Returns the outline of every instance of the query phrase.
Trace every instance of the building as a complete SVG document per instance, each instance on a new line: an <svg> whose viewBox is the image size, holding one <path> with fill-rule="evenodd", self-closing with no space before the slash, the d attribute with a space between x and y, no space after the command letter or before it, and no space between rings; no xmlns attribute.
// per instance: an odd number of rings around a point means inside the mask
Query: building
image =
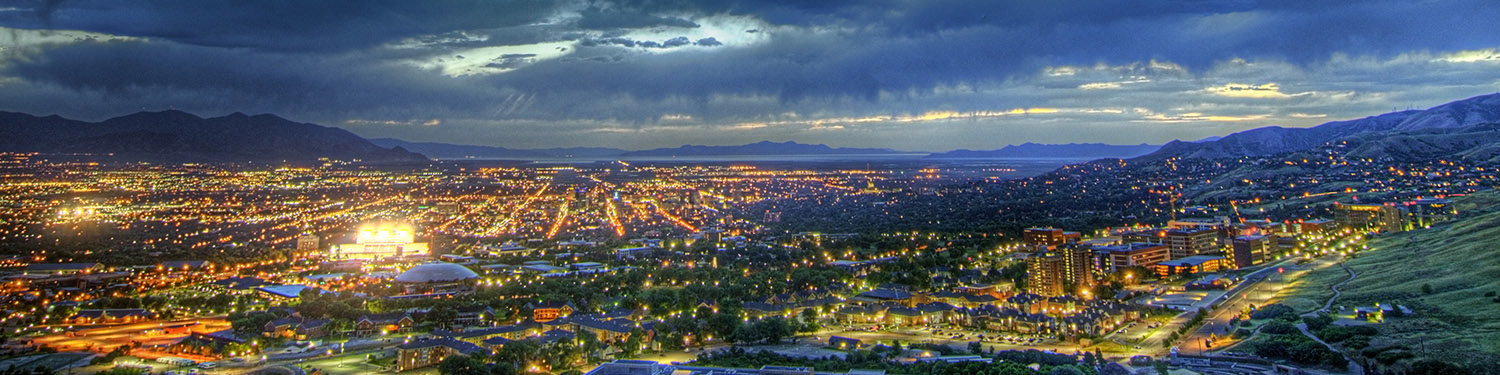
<svg viewBox="0 0 1500 375"><path fill-rule="evenodd" d="M395 277L394 281L404 286L405 291L408 295L417 294L448 294L472 291L473 285L479 278L478 274L464 266L456 264L443 262L429 262L411 268Z"/></svg>
<svg viewBox="0 0 1500 375"><path fill-rule="evenodd" d="M96 273L104 271L105 267L99 263L42 263L28 265L23 272L24 275L49 275L51 276L85 274Z"/></svg>
<svg viewBox="0 0 1500 375"><path fill-rule="evenodd" d="M1054 247L1071 242L1076 242L1082 235L1076 232L1066 232L1060 229L1050 228L1030 228L1025 230L1023 234L1024 242L1028 245Z"/></svg>
<svg viewBox="0 0 1500 375"><path fill-rule="evenodd" d="M1123 243L1140 243L1165 244L1165 230L1150 228L1129 231L1124 232L1119 235Z"/></svg>
<svg viewBox="0 0 1500 375"><path fill-rule="evenodd" d="M378 334L401 333L409 332L410 327L415 326L415 320L409 313L403 312L393 312L395 313L371 314L367 314L360 317L355 323L355 335L364 336Z"/></svg>
<svg viewBox="0 0 1500 375"><path fill-rule="evenodd" d="M1171 259L1180 259L1198 255L1211 254L1218 252L1218 230L1206 227L1186 227L1179 229L1168 230L1165 234L1165 242L1169 248Z"/></svg>
<svg viewBox="0 0 1500 375"><path fill-rule="evenodd" d="M437 202L434 208L434 212L444 215L451 216L458 215L462 209L462 205L458 202Z"/></svg>
<svg viewBox="0 0 1500 375"><path fill-rule="evenodd" d="M1269 259L1273 242L1271 236L1256 235L1258 236L1240 236L1232 239L1232 255L1235 266L1239 268L1247 267L1263 263Z"/></svg>
<svg viewBox="0 0 1500 375"><path fill-rule="evenodd" d="M1407 222L1403 210L1399 207L1376 204L1347 204L1339 203L1334 205L1334 220L1340 227L1357 230L1365 230L1389 233L1400 232L1407 229Z"/></svg>
<svg viewBox="0 0 1500 375"><path fill-rule="evenodd" d="M533 316L533 320L540 323L548 322L557 319L567 317L576 311L576 307L570 302L563 302L551 301L549 302L543 302L531 303L525 306L532 309Z"/></svg>
<svg viewBox="0 0 1500 375"><path fill-rule="evenodd" d="M306 252L311 253L321 251L321 240L317 235L308 233L310 234L304 234L298 237L296 245L296 252Z"/></svg>
<svg viewBox="0 0 1500 375"><path fill-rule="evenodd" d="M1133 242L1115 246L1106 246L1098 248L1098 250L1107 251L1109 255L1109 270L1113 272L1130 267L1148 267L1170 259L1169 246L1158 243L1147 243Z"/></svg>
<svg viewBox="0 0 1500 375"><path fill-rule="evenodd" d="M1308 235L1317 235L1323 233L1324 231L1334 229L1335 224L1332 220L1320 219L1315 219L1313 220L1306 220L1298 224L1298 229L1301 234Z"/></svg>
<svg viewBox="0 0 1500 375"><path fill-rule="evenodd" d="M1061 255L1039 253L1026 259L1028 283L1027 288L1029 292L1043 296L1060 296L1064 294L1064 260Z"/></svg>
<svg viewBox="0 0 1500 375"><path fill-rule="evenodd" d="M432 338L409 342L398 346L398 359L396 365L397 372L437 365L450 355L490 355L489 350L469 342L447 338Z"/></svg>
<svg viewBox="0 0 1500 375"><path fill-rule="evenodd" d="M156 318L158 315L145 309L85 309L79 311L67 319L68 324L81 325L106 324L117 324L132 323Z"/></svg>
<svg viewBox="0 0 1500 375"><path fill-rule="evenodd" d="M1448 199L1419 199L1409 203L1409 209L1411 217L1412 225L1416 227L1429 227L1433 224L1451 219L1457 215L1456 207Z"/></svg>
<svg viewBox="0 0 1500 375"><path fill-rule="evenodd" d="M301 293L305 290L310 289L314 290L320 293L326 293L327 291L320 289L297 284L291 284L287 285L269 285L256 288L257 295L268 300L275 301L300 298Z"/></svg>
<svg viewBox="0 0 1500 375"><path fill-rule="evenodd" d="M1232 268L1230 262L1222 256L1199 255L1178 259L1174 259L1157 263L1154 267L1157 274L1163 277L1173 275L1210 273Z"/></svg>
<svg viewBox="0 0 1500 375"><path fill-rule="evenodd" d="M430 255L428 244L415 242L415 230L411 224L396 222L375 222L364 224L354 234L356 242L334 245L329 254L330 259L344 259L375 260L389 258L412 257L421 257Z"/></svg>
<svg viewBox="0 0 1500 375"><path fill-rule="evenodd" d="M1093 285L1093 271L1095 263L1092 256L1092 250L1083 246L1071 245L1062 245L1057 251L1062 258L1063 262L1063 277L1064 281L1071 284L1080 286Z"/></svg>

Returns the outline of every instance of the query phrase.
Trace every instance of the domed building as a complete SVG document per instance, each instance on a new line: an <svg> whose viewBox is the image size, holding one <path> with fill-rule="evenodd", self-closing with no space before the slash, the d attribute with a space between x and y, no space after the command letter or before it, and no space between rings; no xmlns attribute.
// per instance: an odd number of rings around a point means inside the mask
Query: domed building
<svg viewBox="0 0 1500 375"><path fill-rule="evenodd" d="M479 279L479 275L465 266L443 262L430 262L415 266L396 276L394 280L398 283L403 285L407 295L446 294L456 294L472 291L475 281Z"/></svg>

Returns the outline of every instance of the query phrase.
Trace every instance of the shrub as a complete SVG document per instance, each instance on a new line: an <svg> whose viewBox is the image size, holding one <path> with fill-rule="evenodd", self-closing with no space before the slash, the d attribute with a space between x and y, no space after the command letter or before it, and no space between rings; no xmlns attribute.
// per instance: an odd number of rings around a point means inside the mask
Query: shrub
<svg viewBox="0 0 1500 375"><path fill-rule="evenodd" d="M1266 323L1261 329L1262 332L1273 334L1296 334L1300 332L1295 325L1286 321L1277 320Z"/></svg>
<svg viewBox="0 0 1500 375"><path fill-rule="evenodd" d="M1285 320L1288 315L1292 316L1291 320L1296 320L1297 318L1294 310L1288 306L1280 304L1272 304L1259 307L1250 313L1250 317L1253 319L1281 319Z"/></svg>
<svg viewBox="0 0 1500 375"><path fill-rule="evenodd" d="M1231 337L1235 339L1243 339L1250 336L1253 333L1249 330L1244 328L1239 328L1232 332Z"/></svg>
<svg viewBox="0 0 1500 375"><path fill-rule="evenodd" d="M1325 314L1321 314L1316 317L1303 317L1302 320L1307 326L1310 331L1317 331L1329 326L1333 322L1337 319L1333 317Z"/></svg>

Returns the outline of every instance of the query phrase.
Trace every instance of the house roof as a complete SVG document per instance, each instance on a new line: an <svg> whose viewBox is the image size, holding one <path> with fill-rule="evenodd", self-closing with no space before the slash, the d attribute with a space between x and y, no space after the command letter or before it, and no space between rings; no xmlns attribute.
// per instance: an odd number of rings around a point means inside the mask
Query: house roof
<svg viewBox="0 0 1500 375"><path fill-rule="evenodd" d="M289 285L275 285L256 288L256 290L282 297L289 298L294 298L299 297L301 292L309 287L297 284L291 284ZM326 291L314 288L321 293Z"/></svg>
<svg viewBox="0 0 1500 375"><path fill-rule="evenodd" d="M400 345L398 349L407 350L436 347L440 346L449 348L467 355L478 354L490 354L489 350L474 344L464 341L447 338L433 338L429 339L414 341Z"/></svg>
<svg viewBox="0 0 1500 375"><path fill-rule="evenodd" d="M93 318L112 317L116 318L131 317L149 318L155 314L145 309L87 309L85 310L79 310L73 317L74 319L81 318Z"/></svg>
<svg viewBox="0 0 1500 375"><path fill-rule="evenodd" d="M862 297L875 299L898 300L902 300L912 298L911 294L907 292L889 289L877 289L861 293L857 296Z"/></svg>
<svg viewBox="0 0 1500 375"><path fill-rule="evenodd" d="M99 263L42 263L40 264L31 264L26 267L26 271L81 271L93 269L102 269L103 265Z"/></svg>
<svg viewBox="0 0 1500 375"><path fill-rule="evenodd" d="M204 268L210 265L210 262L203 260L195 260L191 261L166 261L161 263L161 266L166 269L181 269L185 268L192 269Z"/></svg>
<svg viewBox="0 0 1500 375"><path fill-rule="evenodd" d="M427 283L450 282L479 278L478 274L466 267L452 263L438 262L428 262L414 267L396 276L395 281L403 283Z"/></svg>

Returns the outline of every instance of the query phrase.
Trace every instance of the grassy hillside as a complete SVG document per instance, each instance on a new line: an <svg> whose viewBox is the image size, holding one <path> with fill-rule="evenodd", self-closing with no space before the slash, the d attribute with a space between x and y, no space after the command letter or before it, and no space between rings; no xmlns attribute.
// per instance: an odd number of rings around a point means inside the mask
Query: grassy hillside
<svg viewBox="0 0 1500 375"><path fill-rule="evenodd" d="M1404 347L1417 356L1467 363L1500 361L1500 301L1494 293L1500 293L1500 231L1500 192L1489 191L1455 199L1461 213L1459 219L1430 228L1376 238L1369 242L1370 249L1344 263L1358 274L1357 278L1341 288L1345 292L1333 305L1350 307L1397 303L1416 309L1416 316L1392 320L1379 327L1381 334L1371 342L1371 348ZM1288 300L1321 301L1332 295L1326 285L1346 279L1348 274L1338 266L1311 272Z"/></svg>

